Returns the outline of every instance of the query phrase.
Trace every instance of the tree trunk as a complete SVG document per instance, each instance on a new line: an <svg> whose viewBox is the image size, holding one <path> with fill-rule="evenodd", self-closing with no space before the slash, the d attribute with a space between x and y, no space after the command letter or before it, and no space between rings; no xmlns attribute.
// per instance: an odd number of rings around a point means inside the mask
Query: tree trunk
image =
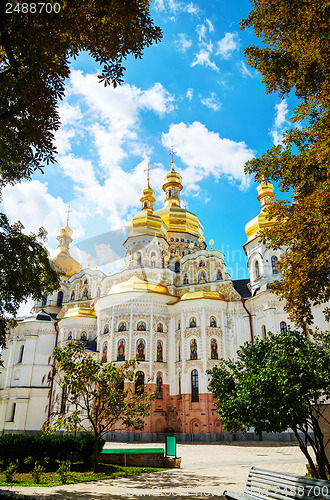
<svg viewBox="0 0 330 500"><path fill-rule="evenodd" d="M319 475L316 468L312 458L309 453L307 447L299 435L297 428L295 428L291 427L297 440L300 448L303 453L306 457L308 461L312 475L315 478L319 478Z"/></svg>
<svg viewBox="0 0 330 500"><path fill-rule="evenodd" d="M96 436L94 437L93 450L93 472L96 473L98 472L99 459L98 446L98 436Z"/></svg>

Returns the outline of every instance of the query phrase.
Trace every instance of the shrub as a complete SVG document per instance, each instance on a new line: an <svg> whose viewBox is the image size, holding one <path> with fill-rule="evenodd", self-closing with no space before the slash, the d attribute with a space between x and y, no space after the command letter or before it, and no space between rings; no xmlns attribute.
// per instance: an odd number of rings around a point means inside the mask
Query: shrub
<svg viewBox="0 0 330 500"><path fill-rule="evenodd" d="M17 471L19 463L18 461L14 462L10 462L8 466L3 471L5 476L6 482L13 482L13 478L15 474Z"/></svg>
<svg viewBox="0 0 330 500"><path fill-rule="evenodd" d="M39 464L37 463L35 463L34 467L31 473L35 483L38 484L40 483L40 478L42 473L45 472L45 468Z"/></svg>
<svg viewBox="0 0 330 500"><path fill-rule="evenodd" d="M71 465L69 460L65 460L67 461L57 461L59 465L57 472L60 476L61 480L63 484L66 484L70 470L70 465Z"/></svg>

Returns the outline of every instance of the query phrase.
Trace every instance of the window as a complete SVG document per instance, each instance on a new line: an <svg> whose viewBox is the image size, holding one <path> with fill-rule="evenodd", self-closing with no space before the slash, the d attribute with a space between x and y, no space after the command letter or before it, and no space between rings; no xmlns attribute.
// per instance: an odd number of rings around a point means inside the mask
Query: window
<svg viewBox="0 0 330 500"><path fill-rule="evenodd" d="M151 267L155 267L156 263L156 256L154 252L151 253L151 259L150 257L151 263Z"/></svg>
<svg viewBox="0 0 330 500"><path fill-rule="evenodd" d="M14 422L15 415L16 409L16 403L13 403L11 411L10 419L7 421L11 422Z"/></svg>
<svg viewBox="0 0 330 500"><path fill-rule="evenodd" d="M199 400L198 380L198 372L197 370L193 370L191 373L191 397L192 402L198 402Z"/></svg>
<svg viewBox="0 0 330 500"><path fill-rule="evenodd" d="M22 345L20 349L20 355L19 353L18 363L22 363L23 356L24 352L24 345Z"/></svg>
<svg viewBox="0 0 330 500"><path fill-rule="evenodd" d="M180 263L178 260L176 263L175 261L174 271L178 273L179 271L180 273Z"/></svg>
<svg viewBox="0 0 330 500"><path fill-rule="evenodd" d="M58 292L57 301L57 307L62 307L63 299L63 291L59 291L61 292Z"/></svg>
<svg viewBox="0 0 330 500"><path fill-rule="evenodd" d="M281 333L286 333L287 331L287 326L286 322L282 321L280 324L280 329Z"/></svg>
<svg viewBox="0 0 330 500"><path fill-rule="evenodd" d="M140 371L139 370L136 374L135 383L135 394L143 394L144 392L144 381L145 375L144 377L144 372Z"/></svg>
<svg viewBox="0 0 330 500"><path fill-rule="evenodd" d="M140 252L138 252L137 255L137 265L141 267L142 265L142 256Z"/></svg>
<svg viewBox="0 0 330 500"><path fill-rule="evenodd" d="M266 329L265 325L262 325L261 328L261 337L263 340L266 339L267 336Z"/></svg>
<svg viewBox="0 0 330 500"><path fill-rule="evenodd" d="M277 264L278 260L279 259L275 256L272 256L271 258L272 270L272 274L274 275L278 274Z"/></svg>
<svg viewBox="0 0 330 500"><path fill-rule="evenodd" d="M254 265L255 271L255 279L258 279L260 276L259 262L257 261L256 260Z"/></svg>

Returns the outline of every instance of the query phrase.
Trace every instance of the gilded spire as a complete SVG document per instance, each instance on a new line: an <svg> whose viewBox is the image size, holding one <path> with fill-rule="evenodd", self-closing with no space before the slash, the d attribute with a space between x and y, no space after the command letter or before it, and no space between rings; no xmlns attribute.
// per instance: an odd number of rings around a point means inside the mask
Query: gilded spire
<svg viewBox="0 0 330 500"><path fill-rule="evenodd" d="M170 154L171 156L171 170L165 175L164 180L165 181L162 187L166 195L165 200L165 207L180 207L180 192L182 189L182 185L181 183L182 179L181 175L174 170L174 162L173 157L176 152L174 151L172 145Z"/></svg>
<svg viewBox="0 0 330 500"><path fill-rule="evenodd" d="M258 195L257 199L261 204L261 210L264 210L266 206L272 203L276 197L276 195L274 192L273 186L271 183L265 182L264 177L263 180L259 186L257 187Z"/></svg>
<svg viewBox="0 0 330 500"><path fill-rule="evenodd" d="M173 158L174 154L177 154L177 152L173 151L174 147L175 146L171 146L171 152L167 154L170 155L171 155L171 172L174 172L174 162Z"/></svg>
<svg viewBox="0 0 330 500"><path fill-rule="evenodd" d="M259 215L254 218L245 226L245 231L249 241L256 236L260 229L273 226L276 222L273 220L269 220L267 212L269 205L273 203L276 196L274 192L273 185L265 181L264 177L262 181L257 187L258 194L257 198L261 205L261 209Z"/></svg>

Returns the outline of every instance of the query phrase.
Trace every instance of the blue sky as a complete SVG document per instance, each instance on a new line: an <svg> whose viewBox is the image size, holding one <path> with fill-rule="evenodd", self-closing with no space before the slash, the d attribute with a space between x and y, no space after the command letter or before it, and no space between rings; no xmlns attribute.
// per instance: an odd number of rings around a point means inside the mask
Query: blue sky
<svg viewBox="0 0 330 500"><path fill-rule="evenodd" d="M104 87L97 81L98 65L86 54L82 54L72 65L71 77L67 82L65 99L60 103L61 128L55 136L58 150L57 164L46 168L44 175L36 173L32 181L6 187L3 193L3 207L11 221L22 220L27 232L35 231L42 225L49 233L48 247L52 255L57 247L56 237L61 226L65 223L67 206L71 204L70 225L74 231L75 255L84 265L101 266L104 271L111 262L113 271L121 267L121 243L125 237L125 226L140 209L139 199L146 184L146 168L148 161L154 169L151 173L151 184L156 194L156 208L162 207L164 198L161 188L164 175L170 168L170 149L174 146L176 169L182 174L184 187L182 196L187 208L198 216L204 226L206 243L213 238L215 247L225 253L225 260L233 279L248 277L242 246L246 240L244 225L260 212L254 180L244 175L244 163L255 156L259 156L274 143L278 143L292 113L292 101L280 101L276 94L267 95L260 75L246 64L243 51L246 46L258 42L252 30L240 31L239 22L251 10L249 0L229 2L222 0L204 1L154 0L150 8L153 19L163 30L163 40L158 44L146 49L142 61L129 58L126 62L125 82L120 88Z"/></svg>

